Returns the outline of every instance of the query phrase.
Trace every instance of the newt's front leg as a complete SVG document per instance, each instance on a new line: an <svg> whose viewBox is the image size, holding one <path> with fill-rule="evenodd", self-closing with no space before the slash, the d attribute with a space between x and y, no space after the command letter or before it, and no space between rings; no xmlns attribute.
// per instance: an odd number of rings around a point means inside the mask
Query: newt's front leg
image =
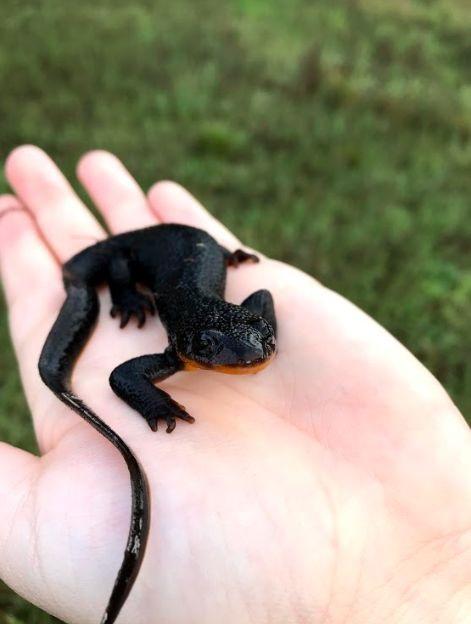
<svg viewBox="0 0 471 624"><path fill-rule="evenodd" d="M175 429L177 417L193 424L194 418L187 413L183 407L172 399L169 394L153 385L153 381L162 381L183 368L182 363L170 348L163 353L138 357L125 362L114 369L110 376L110 384L115 393L131 407L140 413L146 420L153 431L157 431L158 419L165 419L167 426L166 433L170 433Z"/></svg>
<svg viewBox="0 0 471 624"><path fill-rule="evenodd" d="M275 313L273 298L270 292L264 288L251 294L240 304L255 314L260 316L271 324L275 337L277 332L277 323Z"/></svg>

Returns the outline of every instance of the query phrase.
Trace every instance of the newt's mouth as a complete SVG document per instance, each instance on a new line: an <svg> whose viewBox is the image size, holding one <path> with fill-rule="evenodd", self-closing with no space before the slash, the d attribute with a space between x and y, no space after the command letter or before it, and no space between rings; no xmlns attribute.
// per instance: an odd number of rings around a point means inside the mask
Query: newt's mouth
<svg viewBox="0 0 471 624"><path fill-rule="evenodd" d="M200 369L223 373L240 375L245 374L254 374L264 369L271 361L275 354L274 350L268 357L255 360L251 362L232 364L207 364L192 360L187 357L179 355L180 358L184 364L184 370L188 371L192 371Z"/></svg>

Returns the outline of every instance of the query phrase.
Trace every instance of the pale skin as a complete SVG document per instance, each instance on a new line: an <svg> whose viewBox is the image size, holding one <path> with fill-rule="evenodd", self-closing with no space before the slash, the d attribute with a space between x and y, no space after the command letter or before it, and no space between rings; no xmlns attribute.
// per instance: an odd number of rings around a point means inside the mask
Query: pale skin
<svg viewBox="0 0 471 624"><path fill-rule="evenodd" d="M348 301L294 268L264 257L260 263L229 270L227 298L236 303L261 287L273 292L279 324L279 354L268 368L254 376L231 376L208 372L179 373L161 385L197 419L193 426L181 421L172 435L151 432L144 421L114 395L106 380L112 368L133 356L164 349L166 334L155 318L139 331L135 323L121 331L109 315L110 297L104 288L99 324L79 362L73 378L74 391L128 442L146 470L152 493L152 527L142 571L119 620L122 624L423 624L466 624L471 612L471 435L467 424L437 380L392 336ZM59 264L106 233L74 193L55 164L40 149L24 145L8 156L5 171L14 194L0 197L0 265L10 316L11 333L41 453L39 457L0 442L0 575L16 592L68 623L95 624L99 621L121 560L129 524L130 494L127 470L115 449L57 399L41 382L37 370L38 355L64 298ZM86 154L78 163L78 176L113 234L162 222L180 222L204 228L231 250L242 244L185 190L173 182L158 182L146 196L115 156L97 151Z"/></svg>

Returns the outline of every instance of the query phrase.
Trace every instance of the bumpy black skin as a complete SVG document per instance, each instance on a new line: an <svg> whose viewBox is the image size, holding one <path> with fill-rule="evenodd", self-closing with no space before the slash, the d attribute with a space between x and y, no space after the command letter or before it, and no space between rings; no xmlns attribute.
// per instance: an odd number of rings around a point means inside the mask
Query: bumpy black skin
<svg viewBox="0 0 471 624"><path fill-rule="evenodd" d="M101 283L109 284L113 304L110 315L120 315L123 328L134 314L140 327L144 324L146 312L153 314L156 308L168 333L169 345L164 353L142 356L123 363L111 373L110 383L115 393L142 415L153 431L157 430L158 419L165 419L168 434L175 428L176 417L191 423L195 420L164 391L155 387L152 382L162 380L182 369L202 368L225 372L254 372L265 365L275 354L276 322L272 297L267 290L254 292L239 306L223 301L227 266L235 266L244 261L258 261L257 257L240 249L232 253L222 247L204 231L184 225L165 224L110 237L80 252L64 265L63 274L67 297L41 353L39 367L41 378L57 396L115 445L125 459L130 473L132 493L132 513L130 530L123 561L101 623L112 624L116 620L137 576L144 554L149 524L149 496L144 473L132 452L122 439L70 390L70 377L75 362L93 328L100 310L96 290ZM147 289L147 294L136 288L136 283Z"/></svg>

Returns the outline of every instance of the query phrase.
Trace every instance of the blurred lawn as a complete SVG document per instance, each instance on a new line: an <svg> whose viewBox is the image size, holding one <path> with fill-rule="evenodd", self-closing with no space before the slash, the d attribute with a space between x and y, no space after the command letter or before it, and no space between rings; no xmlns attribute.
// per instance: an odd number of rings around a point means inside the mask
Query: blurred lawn
<svg viewBox="0 0 471 624"><path fill-rule="evenodd" d="M178 1L151 0L66 3L60 0L42 2L3 0L0 9L0 154L2 161L10 149L23 142L37 143L50 153L73 180L75 163L83 151L100 146L118 154L146 189L158 178L174 178L187 186L250 245L305 269L361 306L399 338L441 380L460 408L469 414L471 406L470 264L471 122L471 14L467 0L399 0L393 4L374 0L289 0ZM0 438L33 450L34 443L2 312L0 323ZM0 587L0 624L32 624L55 621ZM0 192L8 188L0 177Z"/></svg>

